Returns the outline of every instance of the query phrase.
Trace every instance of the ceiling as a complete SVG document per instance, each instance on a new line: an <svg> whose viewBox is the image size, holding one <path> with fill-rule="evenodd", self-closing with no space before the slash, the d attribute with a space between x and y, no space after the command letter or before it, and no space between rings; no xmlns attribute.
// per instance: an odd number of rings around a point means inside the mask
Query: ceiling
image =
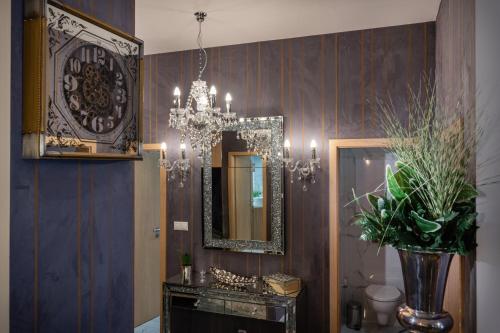
<svg viewBox="0 0 500 333"><path fill-rule="evenodd" d="M380 27L431 21L435 20L438 10L440 0L137 0L135 4L136 8L136 35L145 41L145 54L155 54L196 48L197 23L193 13L199 10L207 11L208 16L203 26L203 39L205 47L209 47L287 38Z"/></svg>

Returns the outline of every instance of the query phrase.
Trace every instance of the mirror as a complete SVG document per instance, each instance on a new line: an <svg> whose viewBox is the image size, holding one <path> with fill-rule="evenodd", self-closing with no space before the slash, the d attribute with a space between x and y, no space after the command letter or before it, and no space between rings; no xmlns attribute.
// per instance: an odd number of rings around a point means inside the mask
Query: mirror
<svg viewBox="0 0 500 333"><path fill-rule="evenodd" d="M213 148L210 154L206 154L203 159L203 177L202 188L203 197L204 247L218 248L236 251L284 254L283 241L282 204L283 199L282 186L282 169L281 160L283 133L281 117L263 117L261 118L243 118L235 125L227 128L222 133L221 142Z"/></svg>

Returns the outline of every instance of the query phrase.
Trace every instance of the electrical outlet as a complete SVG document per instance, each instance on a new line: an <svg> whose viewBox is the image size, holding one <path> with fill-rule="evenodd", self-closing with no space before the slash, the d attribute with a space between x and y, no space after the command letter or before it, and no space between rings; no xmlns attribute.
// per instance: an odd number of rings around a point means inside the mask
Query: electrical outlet
<svg viewBox="0 0 500 333"><path fill-rule="evenodd" d="M177 231L188 231L188 222L186 221L174 221L174 230Z"/></svg>

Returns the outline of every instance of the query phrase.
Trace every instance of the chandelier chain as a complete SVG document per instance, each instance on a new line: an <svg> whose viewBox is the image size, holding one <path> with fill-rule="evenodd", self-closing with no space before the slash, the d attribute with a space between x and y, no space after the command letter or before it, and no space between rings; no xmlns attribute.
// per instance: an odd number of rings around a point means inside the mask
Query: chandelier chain
<svg viewBox="0 0 500 333"><path fill-rule="evenodd" d="M199 72L198 79L200 80L205 69L206 69L207 63L207 53L205 49L203 48L202 33L202 24L203 20L198 20L199 26L199 30L197 39L197 43L199 48Z"/></svg>

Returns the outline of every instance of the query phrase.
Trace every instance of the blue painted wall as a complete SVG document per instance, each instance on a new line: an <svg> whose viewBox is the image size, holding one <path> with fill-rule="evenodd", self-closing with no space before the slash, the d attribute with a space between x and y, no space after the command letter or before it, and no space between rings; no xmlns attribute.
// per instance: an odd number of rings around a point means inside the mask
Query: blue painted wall
<svg viewBox="0 0 500 333"><path fill-rule="evenodd" d="M23 0L12 0L12 86L11 101L12 105L11 190L11 265L10 269L11 285L10 324L12 333L37 332L133 332L133 162L53 161L34 161L21 159L22 143L21 133L22 121L22 64ZM127 32L134 33L134 0L66 0L67 4L82 10Z"/></svg>

